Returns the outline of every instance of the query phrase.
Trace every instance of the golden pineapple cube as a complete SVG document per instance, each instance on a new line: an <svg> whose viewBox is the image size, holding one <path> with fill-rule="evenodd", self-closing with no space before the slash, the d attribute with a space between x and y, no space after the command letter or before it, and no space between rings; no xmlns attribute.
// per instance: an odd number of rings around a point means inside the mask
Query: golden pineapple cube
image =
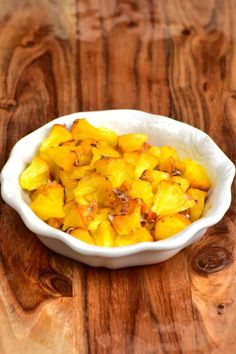
<svg viewBox="0 0 236 354"><path fill-rule="evenodd" d="M69 150L67 147L63 146L58 146L60 147L53 147L45 151L44 150L44 154L47 154L52 161L58 166L62 168L63 170L67 171L71 171L73 168L77 159L77 156L75 152Z"/></svg>
<svg viewBox="0 0 236 354"><path fill-rule="evenodd" d="M162 146L160 149L161 153L159 159L159 170L166 172L171 173L174 166L175 161L179 161L179 157L175 149L169 146Z"/></svg>
<svg viewBox="0 0 236 354"><path fill-rule="evenodd" d="M64 171L65 170L60 170L59 173L59 177L61 182L65 189L66 202L68 202L74 199L74 189L76 188L78 183L77 180L71 178L70 174Z"/></svg>
<svg viewBox="0 0 236 354"><path fill-rule="evenodd" d="M131 180L133 177L133 166L123 159L121 158L109 158L107 159L101 159L97 161L96 162L94 166L97 172L101 174L106 177L111 184L113 188L119 188L124 181Z"/></svg>
<svg viewBox="0 0 236 354"><path fill-rule="evenodd" d="M118 137L118 145L122 152L133 152L138 150L142 148L143 144L148 140L148 136L145 134L125 134Z"/></svg>
<svg viewBox="0 0 236 354"><path fill-rule="evenodd" d="M144 227L141 228L127 235L116 235L115 241L115 245L114 246L118 247L125 246L138 243L141 242L152 242L153 240L153 238L149 231Z"/></svg>
<svg viewBox="0 0 236 354"><path fill-rule="evenodd" d="M65 214L63 209L64 201L64 188L58 183L54 181L54 182L47 185L43 186L37 190L34 199L30 205L31 208L39 218L43 220L47 220L51 218L64 218Z"/></svg>
<svg viewBox="0 0 236 354"><path fill-rule="evenodd" d="M102 140L106 141L109 145L114 146L116 146L118 138L116 133L108 129L104 128L97 128L91 125L84 119L79 119L73 122L71 133L72 132L73 139L78 141L81 140L88 138L92 138L96 140Z"/></svg>
<svg viewBox="0 0 236 354"><path fill-rule="evenodd" d="M150 183L152 187L153 193L156 193L158 185L162 180L169 180L170 178L170 174L167 173L162 171L154 170L146 170L142 176L142 180L144 180Z"/></svg>
<svg viewBox="0 0 236 354"><path fill-rule="evenodd" d="M59 146L61 144L69 141L72 140L72 135L64 125L56 124L51 128L51 130L48 137L44 140L43 141L40 147L40 150L41 152L53 147Z"/></svg>
<svg viewBox="0 0 236 354"><path fill-rule="evenodd" d="M137 180L132 182L130 188L127 194L133 198L138 198L142 200L148 207L151 207L153 200L153 195L152 188L151 184L145 181L141 180Z"/></svg>
<svg viewBox="0 0 236 354"><path fill-rule="evenodd" d="M205 204L205 199L208 193L199 189L194 188L190 188L186 193L196 201L196 205L189 209L190 220L193 222L194 221L198 220L202 215L204 210Z"/></svg>
<svg viewBox="0 0 236 354"><path fill-rule="evenodd" d="M190 221L185 215L177 213L178 214L164 216L157 220L155 227L155 229L154 236L156 240L161 240L169 237L176 234L181 231L187 226L192 223Z"/></svg>
<svg viewBox="0 0 236 354"><path fill-rule="evenodd" d="M140 153L137 161L135 165L135 169L134 174L137 179L140 178L145 170L151 170L155 168L158 164L158 159L146 153Z"/></svg>
<svg viewBox="0 0 236 354"><path fill-rule="evenodd" d="M93 211L90 207L77 205L78 206L73 207L73 205L69 206L66 207L68 208L64 208L65 214L65 216L63 224L63 228L62 228L64 231L70 228L75 228L79 227L83 228L87 228L88 224L93 220Z"/></svg>
<svg viewBox="0 0 236 354"><path fill-rule="evenodd" d="M88 230L86 230L82 228L76 228L70 232L70 236L71 235L80 240L89 244L94 245L95 245L95 243L91 235Z"/></svg>
<svg viewBox="0 0 236 354"><path fill-rule="evenodd" d="M180 176L174 176L171 178L171 182L172 181L176 183L180 186L184 193L185 192L188 190L188 189L190 185L189 180Z"/></svg>
<svg viewBox="0 0 236 354"><path fill-rule="evenodd" d="M171 215L183 211L194 206L196 203L192 198L183 192L179 185L173 182L169 181L161 181L158 186L157 191L154 197L153 207L150 209L160 216Z"/></svg>
<svg viewBox="0 0 236 354"><path fill-rule="evenodd" d="M151 146L150 148L146 150L146 153L149 154L154 157L158 159L158 161L159 161L161 154L161 150L160 148L155 146Z"/></svg>
<svg viewBox="0 0 236 354"><path fill-rule="evenodd" d="M97 173L93 173L89 175L85 175L82 179L78 181L78 184L74 192L75 199L78 204L83 205L87 205L91 202L96 202L99 207L105 207L110 205L111 199L113 196L112 187L108 180L103 176Z"/></svg>
<svg viewBox="0 0 236 354"><path fill-rule="evenodd" d="M115 238L115 233L111 225L110 221L103 221L93 233L92 231L92 235L95 241L95 244L99 246L109 247L113 247L114 246Z"/></svg>
<svg viewBox="0 0 236 354"><path fill-rule="evenodd" d="M107 208L100 208L94 216L93 220L90 222L88 226L88 230L92 232L96 230L100 224L107 220L108 220L109 211L111 211Z"/></svg>
<svg viewBox="0 0 236 354"><path fill-rule="evenodd" d="M185 170L183 176L185 178L189 180L190 184L191 187L207 191L210 187L211 183L208 175L205 169L200 164L195 161L188 158L187 158L183 160L183 161L185 165Z"/></svg>
<svg viewBox="0 0 236 354"><path fill-rule="evenodd" d="M98 147L94 147L92 150L93 157L91 162L91 166L94 166L95 162L103 158L111 157L115 158L119 158L121 156L119 152L110 146L105 142L100 142Z"/></svg>
<svg viewBox="0 0 236 354"><path fill-rule="evenodd" d="M39 157L35 156L29 166L21 173L20 178L20 184L23 189L30 191L34 190L38 188L42 185L47 183L50 178L50 169L48 163Z"/></svg>
<svg viewBox="0 0 236 354"><path fill-rule="evenodd" d="M126 235L140 228L141 228L141 221L140 223L141 215L141 207L138 202L137 204L134 208L134 210L130 213L131 214L114 216L112 223L113 226L115 231L120 235Z"/></svg>

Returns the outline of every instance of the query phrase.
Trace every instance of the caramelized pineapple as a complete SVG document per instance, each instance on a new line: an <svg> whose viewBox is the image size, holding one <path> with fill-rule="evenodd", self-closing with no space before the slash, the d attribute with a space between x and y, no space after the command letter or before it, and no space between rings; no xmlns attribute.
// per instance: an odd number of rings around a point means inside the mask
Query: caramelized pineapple
<svg viewBox="0 0 236 354"><path fill-rule="evenodd" d="M124 181L131 180L133 176L133 166L127 162L123 159L119 158L109 158L107 159L101 159L96 162L94 166L97 172L107 177L108 180L111 184L113 188L119 188Z"/></svg>
<svg viewBox="0 0 236 354"><path fill-rule="evenodd" d="M68 148L64 146L61 146L57 147L53 147L49 149L44 151L44 154L47 154L51 160L52 161L58 166L62 168L63 170L67 171L71 171L73 168L77 159L77 156L75 152L68 149Z"/></svg>
<svg viewBox="0 0 236 354"><path fill-rule="evenodd" d="M195 161L187 158L183 160L183 161L185 165L185 170L183 176L185 178L189 180L190 184L191 187L196 188L207 191L210 187L211 183L207 173L205 169L199 164Z"/></svg>
<svg viewBox="0 0 236 354"><path fill-rule="evenodd" d="M112 187L108 180L103 176L97 173L93 173L89 175L86 175L79 181L75 190L74 191L74 196L77 203L81 205L87 205L91 202L96 202L99 207L104 207L109 206L113 196Z"/></svg>
<svg viewBox="0 0 236 354"><path fill-rule="evenodd" d="M93 239L88 230L86 230L82 228L76 228L70 232L70 236L71 235L80 240L89 244L95 245L95 243Z"/></svg>
<svg viewBox="0 0 236 354"><path fill-rule="evenodd" d="M143 227L127 235L117 235L115 239L115 246L121 247L119 246L125 246L141 242L152 242L153 240L153 238L149 231L145 228Z"/></svg>
<svg viewBox="0 0 236 354"><path fill-rule="evenodd" d="M174 182L178 184L183 191L184 192L186 192L188 189L190 185L189 181L187 179L180 176L174 176L170 179Z"/></svg>
<svg viewBox="0 0 236 354"><path fill-rule="evenodd" d="M138 198L142 200L147 206L151 207L153 199L152 187L151 186L148 182L140 180L136 180L131 183L130 188L127 194L133 198Z"/></svg>
<svg viewBox="0 0 236 354"><path fill-rule="evenodd" d="M58 146L63 143L72 140L72 135L64 125L56 124L51 128L51 130L48 137L43 141L40 147L40 150L41 152L46 150L52 147L54 147Z"/></svg>
<svg viewBox="0 0 236 354"><path fill-rule="evenodd" d="M185 215L177 213L178 214L164 216L157 220L155 227L155 230L154 235L156 240L161 240L169 237L176 234L181 231L187 226L192 223L190 221Z"/></svg>
<svg viewBox="0 0 236 354"><path fill-rule="evenodd" d="M74 207L70 207L64 208L65 216L62 229L65 231L68 229L73 228L79 228L77 227L83 228L87 228L88 224L93 220L93 211L91 207L77 205Z"/></svg>
<svg viewBox="0 0 236 354"><path fill-rule="evenodd" d="M158 164L158 159L146 153L140 153L142 154L138 154L138 158L135 164L135 169L134 174L137 179L140 178L145 170L151 170L155 168Z"/></svg>
<svg viewBox="0 0 236 354"><path fill-rule="evenodd" d="M97 128L91 125L84 119L78 119L73 123L72 130L71 129L73 139L78 141L81 140L88 138L92 138L96 140L101 140L106 141L109 145L114 146L116 146L117 142L117 134L114 132L108 129L104 128Z"/></svg>
<svg viewBox="0 0 236 354"><path fill-rule="evenodd" d="M145 134L126 134L118 137L118 145L120 149L124 152L133 152L138 150L142 148L143 144L148 140L148 136Z"/></svg>
<svg viewBox="0 0 236 354"><path fill-rule="evenodd" d="M60 170L59 173L59 177L61 182L65 189L66 202L68 202L74 199L74 191L77 186L77 182L78 183L75 179L70 178L70 174L69 174L62 170Z"/></svg>
<svg viewBox="0 0 236 354"><path fill-rule="evenodd" d="M94 166L95 162L101 159L112 157L114 158L118 158L121 156L119 152L110 146L105 142L100 142L98 147L94 147L92 150L93 157L91 162L91 166Z"/></svg>
<svg viewBox="0 0 236 354"><path fill-rule="evenodd" d="M48 163L39 157L36 156L32 161L28 167L21 173L20 178L20 184L23 189L30 191L34 190L38 188L42 185L47 183L50 177L50 169Z"/></svg>
<svg viewBox="0 0 236 354"><path fill-rule="evenodd" d="M64 202L64 189L58 182L53 182L38 189L33 201L30 205L31 208L39 218L43 220L47 220L51 218L63 218L65 215L63 208Z"/></svg>
<svg viewBox="0 0 236 354"><path fill-rule="evenodd" d="M126 235L140 228L141 228L140 217L141 219L141 207L139 203L137 203L132 212L126 215L122 215L114 216L113 221L112 219L112 224L116 232L120 235Z"/></svg>
<svg viewBox="0 0 236 354"><path fill-rule="evenodd" d="M168 173L156 170L146 170L142 176L142 179L150 183L152 187L153 193L156 193L158 185L162 180L169 180L170 178L170 174L168 174Z"/></svg>
<svg viewBox="0 0 236 354"><path fill-rule="evenodd" d="M204 210L205 204L205 200L207 193L204 191L194 188L190 188L186 193L196 201L196 205L189 209L190 219L192 222L197 220L201 217Z"/></svg>
<svg viewBox="0 0 236 354"><path fill-rule="evenodd" d="M108 247L112 247L114 246L115 238L115 233L111 225L110 221L103 221L93 233L92 231L92 235L95 241L96 245L101 246Z"/></svg>
<svg viewBox="0 0 236 354"><path fill-rule="evenodd" d="M179 185L173 182L169 181L161 181L157 188L157 192L154 197L153 205L152 209L156 214L162 216L167 215L171 215L185 210L194 206L197 203L193 199L183 192Z"/></svg>

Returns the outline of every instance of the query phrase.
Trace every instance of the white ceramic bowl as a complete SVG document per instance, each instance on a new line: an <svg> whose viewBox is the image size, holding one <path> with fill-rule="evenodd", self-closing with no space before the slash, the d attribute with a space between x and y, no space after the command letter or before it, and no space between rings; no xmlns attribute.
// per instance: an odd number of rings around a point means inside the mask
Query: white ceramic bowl
<svg viewBox="0 0 236 354"><path fill-rule="evenodd" d="M92 266L101 266L109 268L118 268L162 262L178 253L182 249L196 241L204 234L208 227L217 223L224 215L231 203L231 186L235 173L235 168L233 164L213 141L210 137L203 132L186 124L165 117L134 110L111 110L105 111L76 113L58 118L52 121L23 138L15 145L1 173L2 195L3 199L19 213L27 227L36 234L45 245L56 252ZM69 128L75 119L84 117L95 126L102 126L113 129L118 133L147 133L149 137L149 143L157 145L170 145L176 148L181 157L187 156L191 157L203 165L209 173L212 185L207 203L205 208L204 215L201 219L193 223L177 234L167 239L156 242L147 242L123 247L111 248L90 245L81 241L66 233L51 227L38 218L28 206L29 198L21 189L19 183L19 175L33 157L40 143L55 123L66 124Z"/></svg>

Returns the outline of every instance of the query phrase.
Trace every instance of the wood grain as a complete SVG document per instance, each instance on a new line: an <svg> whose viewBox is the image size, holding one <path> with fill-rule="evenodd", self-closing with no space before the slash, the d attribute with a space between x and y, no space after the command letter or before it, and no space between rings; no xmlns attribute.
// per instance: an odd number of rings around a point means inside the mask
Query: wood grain
<svg viewBox="0 0 236 354"><path fill-rule="evenodd" d="M0 0L0 162L2 167L12 147L18 139L59 115L80 111L115 108L135 108L169 116L191 124L207 132L232 160L236 161L235 137L236 133L236 0L68 0L62 1ZM233 191L234 199L230 210L219 224L211 228L202 240L163 264L120 270L93 269L51 252L25 227L17 214L1 200L0 267L1 284L0 289L0 354L8 354L119 353L185 353L234 354L236 350L236 263L235 259L236 209L234 184Z"/></svg>

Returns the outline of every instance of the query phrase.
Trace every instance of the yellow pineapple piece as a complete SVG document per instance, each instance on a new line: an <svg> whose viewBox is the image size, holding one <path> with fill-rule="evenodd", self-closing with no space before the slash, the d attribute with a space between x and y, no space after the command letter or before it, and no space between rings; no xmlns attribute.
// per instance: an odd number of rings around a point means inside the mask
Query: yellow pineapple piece
<svg viewBox="0 0 236 354"><path fill-rule="evenodd" d="M156 214L162 216L167 215L171 215L185 210L192 207L196 204L194 200L182 191L179 185L173 182L169 181L161 181L158 186L157 191L154 197L154 201L151 210L155 212Z"/></svg>
<svg viewBox="0 0 236 354"><path fill-rule="evenodd" d="M21 188L25 189L30 191L38 188L42 185L47 183L50 177L50 169L48 163L39 157L36 156L32 161L28 167L21 173L20 178L20 182Z"/></svg>
<svg viewBox="0 0 236 354"><path fill-rule="evenodd" d="M42 186L37 190L33 200L30 206L31 208L39 218L43 220L47 220L51 218L62 218L65 216L63 208L64 202L64 188L58 183L54 181L54 182L47 185Z"/></svg>
<svg viewBox="0 0 236 354"><path fill-rule="evenodd" d="M188 180L187 179L180 176L174 176L171 178L171 182L172 181L178 184L185 193L188 189L190 184Z"/></svg>
<svg viewBox="0 0 236 354"><path fill-rule="evenodd" d="M132 212L126 215L122 215L114 216L112 223L113 226L115 231L120 235L126 235L140 228L141 228L140 217L141 219L141 207L139 203L137 203Z"/></svg>
<svg viewBox="0 0 236 354"><path fill-rule="evenodd" d="M100 224L107 220L108 220L109 210L108 208L102 208L97 211L97 212L94 216L93 220L89 223L88 228L88 230L92 232L96 230Z"/></svg>
<svg viewBox="0 0 236 354"><path fill-rule="evenodd" d="M58 229L60 229L63 224L63 220L65 219L62 218L51 218L47 220L48 225Z"/></svg>
<svg viewBox="0 0 236 354"><path fill-rule="evenodd" d="M118 247L125 246L142 242L152 242L153 240L153 238L149 231L144 227L141 228L127 235L116 235L115 241L115 245L114 246Z"/></svg>
<svg viewBox="0 0 236 354"><path fill-rule="evenodd" d="M117 134L114 132L106 128L97 128L89 124L86 120L87 119L79 119L73 122L71 133L72 132L73 140L82 140L86 138L92 138L96 140L102 140L106 141L109 145L114 146L116 146L117 142Z"/></svg>
<svg viewBox="0 0 236 354"><path fill-rule="evenodd" d="M77 155L72 151L67 148L68 147L62 146L58 146L60 147L53 147L45 151L44 150L44 154L47 154L52 161L58 166L62 168L62 169L66 171L70 171L73 169L75 162L77 159Z"/></svg>
<svg viewBox="0 0 236 354"><path fill-rule="evenodd" d="M73 167L73 168L69 173L70 178L75 180L83 178L86 175L88 175L95 172L95 170L91 168L90 164L89 166L79 166Z"/></svg>
<svg viewBox="0 0 236 354"><path fill-rule="evenodd" d="M43 141L40 147L40 150L41 152L50 148L53 147L59 146L61 144L69 141L72 140L72 135L64 125L56 124L51 128L51 130L48 137L44 140Z"/></svg>
<svg viewBox="0 0 236 354"><path fill-rule="evenodd" d="M170 178L170 174L168 174L168 173L156 170L146 170L142 176L142 180L144 180L150 183L152 186L153 193L156 193L158 185L162 180L169 180Z"/></svg>
<svg viewBox="0 0 236 354"><path fill-rule="evenodd" d="M154 157L158 159L158 161L159 161L161 154L161 149L159 147L153 146L146 150L146 153L149 154Z"/></svg>
<svg viewBox="0 0 236 354"><path fill-rule="evenodd" d="M70 236L71 235L80 240L89 244L95 245L95 243L93 239L88 230L86 230L82 228L76 228L70 232Z"/></svg>
<svg viewBox="0 0 236 354"><path fill-rule="evenodd" d="M69 173L66 172L62 170L60 170L59 173L59 177L62 184L65 188L66 203L74 199L74 190L77 186L77 180L71 178Z"/></svg>
<svg viewBox="0 0 236 354"><path fill-rule="evenodd" d="M196 201L196 205L189 209L190 219L192 222L198 220L202 215L204 210L205 204L205 199L208 193L199 189L194 188L190 188L186 193Z"/></svg>
<svg viewBox="0 0 236 354"><path fill-rule="evenodd" d="M160 163L159 164L159 170L170 173L172 172L174 165L175 162L179 160L179 157L177 153L174 148L167 146L162 146L160 149L161 153L159 159Z"/></svg>
<svg viewBox="0 0 236 354"><path fill-rule="evenodd" d="M97 161L94 166L97 172L98 172L104 176L106 176L108 180L111 184L113 188L119 188L124 181L131 180L133 176L133 166L127 162L123 159L119 158L110 158L108 159L102 159Z"/></svg>
<svg viewBox="0 0 236 354"><path fill-rule="evenodd" d="M87 228L88 224L93 220L93 210L91 207L78 205L74 207L72 206L74 205L68 206L67 204L67 208L64 208L65 214L65 216L63 224L63 228L62 228L64 231L70 228L75 228L79 227L83 228Z"/></svg>
<svg viewBox="0 0 236 354"><path fill-rule="evenodd" d="M118 145L120 149L124 152L133 152L138 150L142 148L143 144L148 140L148 136L145 134L126 134L118 137Z"/></svg>
<svg viewBox="0 0 236 354"><path fill-rule="evenodd" d="M178 214L164 216L162 217L156 222L154 236L156 240L161 240L169 237L176 234L181 231L192 222L185 216L182 214L176 213Z"/></svg>
<svg viewBox="0 0 236 354"><path fill-rule="evenodd" d="M151 170L157 166L158 162L158 160L154 157L145 153L141 153L137 164L135 168L135 176L136 178L140 178L142 175L144 171L149 169Z"/></svg>
<svg viewBox="0 0 236 354"><path fill-rule="evenodd" d="M183 161L185 165L185 170L183 176L185 178L189 180L190 184L191 187L196 188L207 191L210 187L211 183L207 173L205 169L199 164L195 161L188 158L187 158L183 160Z"/></svg>
<svg viewBox="0 0 236 354"><path fill-rule="evenodd" d="M149 208L152 205L153 197L152 187L151 184L145 181L139 180L137 180L132 182L130 188L127 194L133 198L137 198L141 199Z"/></svg>
<svg viewBox="0 0 236 354"><path fill-rule="evenodd" d="M113 247L114 245L115 237L115 233L111 225L110 221L103 221L93 233L92 231L92 235L95 241L96 245L100 246L109 247Z"/></svg>
<svg viewBox="0 0 236 354"><path fill-rule="evenodd" d="M97 173L93 173L89 175L85 175L82 179L78 181L78 184L74 192L75 199L78 204L83 205L87 205L91 202L96 202L99 207L105 207L110 205L111 199L113 195L111 184L109 182L105 177Z"/></svg>
<svg viewBox="0 0 236 354"><path fill-rule="evenodd" d="M94 147L92 150L93 156L91 163L91 166L94 166L95 162L101 159L101 158L105 158L109 157L118 158L121 156L119 152L110 146L105 142L100 142L98 147Z"/></svg>

